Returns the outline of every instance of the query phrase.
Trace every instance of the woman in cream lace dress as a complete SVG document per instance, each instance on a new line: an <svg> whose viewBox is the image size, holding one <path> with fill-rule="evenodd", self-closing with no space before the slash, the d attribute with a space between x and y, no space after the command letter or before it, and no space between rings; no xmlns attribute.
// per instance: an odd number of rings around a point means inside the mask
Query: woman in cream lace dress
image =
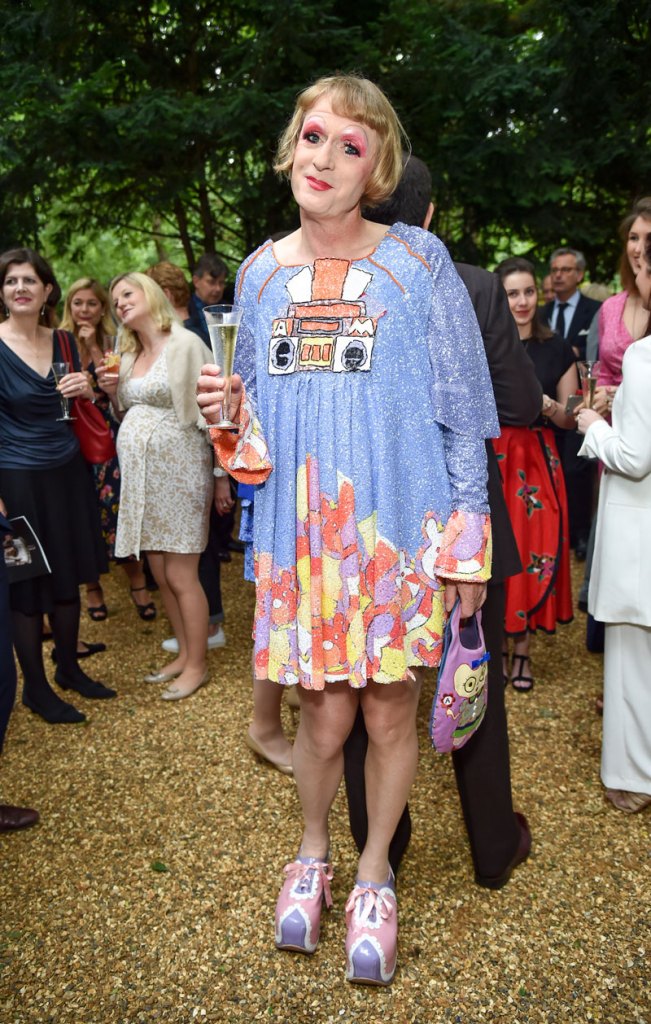
<svg viewBox="0 0 651 1024"><path fill-rule="evenodd" d="M146 552L166 610L179 642L179 655L161 670L146 677L147 682L171 683L162 695L165 700L180 699L191 694L206 681L205 660L208 620L207 602L198 577L198 561L207 541L210 506L213 497L212 454L195 405L195 384L198 372L207 355L204 344L193 334L181 327L160 287L143 274L133 273L120 276L111 285L111 297L121 328L121 363L118 375L100 371L101 386L109 393L123 421L118 436L118 453L122 475L122 488L115 549L119 558Z"/></svg>

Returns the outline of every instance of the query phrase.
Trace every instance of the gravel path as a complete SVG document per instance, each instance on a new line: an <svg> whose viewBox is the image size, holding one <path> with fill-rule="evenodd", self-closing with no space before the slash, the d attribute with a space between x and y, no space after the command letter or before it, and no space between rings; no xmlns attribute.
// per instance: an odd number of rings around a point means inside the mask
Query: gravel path
<svg viewBox="0 0 651 1024"><path fill-rule="evenodd" d="M83 664L120 693L117 701L75 701L88 715L87 725L50 727L18 704L11 722L0 775L4 800L38 807L42 823L29 832L0 836L0 1020L5 1024L111 1024L269 1021L279 1024L391 1024L455 1022L651 1024L650 946L650 812L630 818L606 805L599 779L601 723L593 708L601 684L601 659L583 649L584 616L555 636L538 638L533 651L537 688L529 695L508 692L515 804L527 814L535 841L532 855L503 891L492 893L475 886L449 758L432 755L426 736L432 681L420 704L421 764L411 803L415 834L401 874L399 970L390 990L354 987L344 981L344 903L354 878L354 851L341 792L333 810L334 909L324 920L319 951L311 958L276 952L273 943L273 912L285 862L294 855L299 836L299 810L293 781L255 759L242 742L251 706L249 676L253 589L242 581L239 555L223 572L229 646L209 654L213 681L188 701L167 704L141 676L165 662L159 643L168 634L162 616L151 626L136 618L122 573L114 570L105 587L111 618L101 625L83 621L82 637L106 640L110 650ZM287 729L295 728L289 709L285 710Z"/></svg>

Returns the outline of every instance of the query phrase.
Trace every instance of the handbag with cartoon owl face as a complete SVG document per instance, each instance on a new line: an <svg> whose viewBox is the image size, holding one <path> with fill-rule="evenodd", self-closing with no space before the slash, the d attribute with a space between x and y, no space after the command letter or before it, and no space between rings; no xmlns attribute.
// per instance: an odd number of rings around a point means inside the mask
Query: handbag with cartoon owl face
<svg viewBox="0 0 651 1024"><path fill-rule="evenodd" d="M490 655L486 650L481 624L481 611L462 622L460 612L460 603L458 598L447 621L444 637L444 645L430 719L430 735L433 747L439 753L447 753L464 746L483 721L487 704L487 672Z"/></svg>

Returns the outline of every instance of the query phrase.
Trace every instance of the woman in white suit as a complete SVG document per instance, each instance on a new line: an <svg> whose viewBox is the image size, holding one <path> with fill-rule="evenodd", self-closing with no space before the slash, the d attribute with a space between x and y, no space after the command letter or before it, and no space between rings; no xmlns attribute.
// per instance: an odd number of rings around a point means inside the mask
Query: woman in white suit
<svg viewBox="0 0 651 1024"><path fill-rule="evenodd" d="M605 622L604 709L601 775L608 799L620 810L633 814L651 805L651 660L651 560L651 333L628 347L623 359L623 380L612 405L612 426L593 410L583 409L578 416L578 429L585 437L580 455L599 458L604 466L599 501L595 555L588 598L589 610L596 620ZM635 279L646 310L651 309L651 239L647 240L645 260Z"/></svg>

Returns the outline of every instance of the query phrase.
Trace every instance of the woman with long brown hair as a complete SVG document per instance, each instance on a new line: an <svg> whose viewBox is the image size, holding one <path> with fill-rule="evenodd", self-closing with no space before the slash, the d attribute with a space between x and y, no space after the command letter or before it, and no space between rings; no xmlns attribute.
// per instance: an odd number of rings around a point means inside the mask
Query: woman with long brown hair
<svg viewBox="0 0 651 1024"><path fill-rule="evenodd" d="M534 267L528 260L517 257L504 260L495 270L502 282L523 344L534 365L544 391L540 417L529 427L502 426L501 436L492 442L500 462L504 491L523 567L523 572L506 580L505 637L513 639L513 659L510 663L508 648L503 652L505 681L521 692L532 690L534 683L529 656L530 635L538 630L553 634L557 623L568 623L572 618L567 499L554 430L574 429L574 418L565 411L567 401L578 385L576 366L570 346L541 322L538 311L538 295Z"/></svg>

